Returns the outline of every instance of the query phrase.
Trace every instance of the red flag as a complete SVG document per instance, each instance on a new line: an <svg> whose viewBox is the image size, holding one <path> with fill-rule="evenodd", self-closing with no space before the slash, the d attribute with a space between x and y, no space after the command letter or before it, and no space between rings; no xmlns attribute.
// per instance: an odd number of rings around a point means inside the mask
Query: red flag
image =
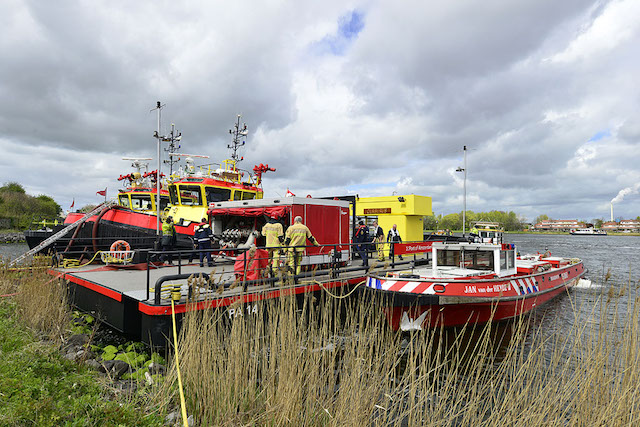
<svg viewBox="0 0 640 427"><path fill-rule="evenodd" d="M296 194L292 193L288 188L285 196L288 197L295 197L295 195Z"/></svg>
<svg viewBox="0 0 640 427"><path fill-rule="evenodd" d="M73 208L75 203L75 199L73 199L72 202L72 204L71 204L69 209L72 209Z"/></svg>
<svg viewBox="0 0 640 427"><path fill-rule="evenodd" d="M105 190L99 191L96 192L96 194L106 197L107 189L106 187Z"/></svg>

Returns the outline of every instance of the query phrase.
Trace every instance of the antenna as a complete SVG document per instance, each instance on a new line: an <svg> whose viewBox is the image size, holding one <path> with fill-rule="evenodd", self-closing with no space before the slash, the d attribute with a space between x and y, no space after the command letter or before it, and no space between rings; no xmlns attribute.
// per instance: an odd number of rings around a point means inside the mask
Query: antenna
<svg viewBox="0 0 640 427"><path fill-rule="evenodd" d="M163 138L163 142L169 142L168 146L163 150L168 153L168 160L163 161L164 164L168 164L170 169L169 176L171 176L173 172L173 165L179 161L179 159L174 159L172 155L174 153L182 146L176 143L181 141L181 132L177 131L174 124L172 122L171 127L171 131L169 135Z"/></svg>
<svg viewBox="0 0 640 427"><path fill-rule="evenodd" d="M169 156L174 157L186 157L205 158L209 159L209 156L205 155L198 155L182 153L170 153ZM176 162L178 161L173 161Z"/></svg>
<svg viewBox="0 0 640 427"><path fill-rule="evenodd" d="M240 124L241 114L237 114L237 121L234 125L234 128L229 130L229 132L232 136L232 142L227 147L232 150L231 158L237 162L241 161L243 158L238 156L237 151L240 147L245 145L246 141L242 139L248 135L248 129L246 123Z"/></svg>

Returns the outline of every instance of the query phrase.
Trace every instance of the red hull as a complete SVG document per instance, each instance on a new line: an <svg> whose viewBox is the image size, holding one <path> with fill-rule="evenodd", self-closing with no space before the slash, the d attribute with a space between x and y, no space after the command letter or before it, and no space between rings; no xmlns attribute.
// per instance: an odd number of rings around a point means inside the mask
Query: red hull
<svg viewBox="0 0 640 427"><path fill-rule="evenodd" d="M526 313L558 296L574 285L586 272L581 262L531 275L523 275L487 280L463 280L449 281L442 279L435 283L431 281L395 281L373 278L368 278L367 287L382 295L385 301L384 313L393 329L414 330L425 328L461 326L470 323L484 323L512 318ZM403 293L400 289L413 289ZM525 285L516 289L519 284Z"/></svg>
<svg viewBox="0 0 640 427"><path fill-rule="evenodd" d="M108 211L101 217L101 221L110 222L116 224L121 224L128 227L140 228L146 232L155 232L157 228L157 216L151 214L143 213L116 206ZM192 236L194 232L194 229L197 224L192 222L187 226L176 225L176 233ZM71 224L81 218L85 214L79 213L69 213L65 219L65 225ZM86 222L94 223L98 216L92 216Z"/></svg>

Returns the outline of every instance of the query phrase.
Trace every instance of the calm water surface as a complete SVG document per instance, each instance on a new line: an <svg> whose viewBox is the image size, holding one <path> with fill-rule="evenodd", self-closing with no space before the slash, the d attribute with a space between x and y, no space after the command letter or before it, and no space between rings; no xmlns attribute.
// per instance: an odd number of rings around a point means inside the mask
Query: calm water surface
<svg viewBox="0 0 640 427"><path fill-rule="evenodd" d="M22 254L28 251L29 249L26 243L13 243L11 244L0 244L0 259L7 260L12 260Z"/></svg>

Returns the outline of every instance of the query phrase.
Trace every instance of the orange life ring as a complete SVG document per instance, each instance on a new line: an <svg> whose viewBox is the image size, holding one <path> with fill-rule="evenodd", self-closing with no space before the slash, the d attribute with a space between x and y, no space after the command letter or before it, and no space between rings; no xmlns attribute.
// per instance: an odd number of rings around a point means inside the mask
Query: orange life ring
<svg viewBox="0 0 640 427"><path fill-rule="evenodd" d="M111 252L118 251L130 251L130 247L129 243L123 240L117 240L111 245L110 250Z"/></svg>

